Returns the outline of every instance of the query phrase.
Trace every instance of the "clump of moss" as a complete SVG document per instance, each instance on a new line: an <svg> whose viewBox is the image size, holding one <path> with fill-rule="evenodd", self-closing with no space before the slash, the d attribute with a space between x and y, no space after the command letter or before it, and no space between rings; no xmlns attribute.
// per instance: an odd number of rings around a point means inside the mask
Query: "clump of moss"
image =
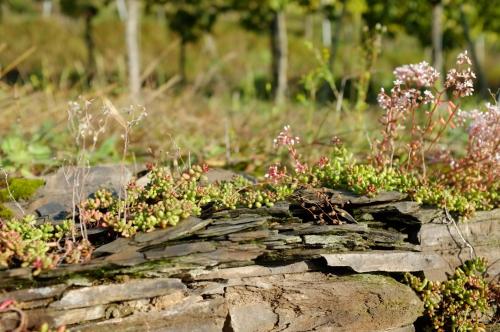
<svg viewBox="0 0 500 332"><path fill-rule="evenodd" d="M6 188L4 183L4 188L0 189L0 202L6 202L12 199L10 196L12 193L12 197L16 200L26 200L30 198L34 195L38 188L44 185L44 181L40 179L13 178L8 181L9 190Z"/></svg>
<svg viewBox="0 0 500 332"><path fill-rule="evenodd" d="M9 202L13 199L17 201L18 200L27 200L31 198L36 192L40 187L44 185L44 181L40 179L13 178L8 180L8 189L4 182L0 184L0 218L5 219L9 219L13 217L13 212L1 203Z"/></svg>
<svg viewBox="0 0 500 332"><path fill-rule="evenodd" d="M13 214L11 210L4 206L5 205L0 204L0 219L9 219L13 217Z"/></svg>

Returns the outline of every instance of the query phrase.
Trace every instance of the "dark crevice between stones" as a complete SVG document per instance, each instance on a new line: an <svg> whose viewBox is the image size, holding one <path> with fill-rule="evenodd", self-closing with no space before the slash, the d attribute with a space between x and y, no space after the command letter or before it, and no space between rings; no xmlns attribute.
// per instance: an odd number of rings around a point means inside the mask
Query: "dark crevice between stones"
<svg viewBox="0 0 500 332"><path fill-rule="evenodd" d="M229 311L228 311L223 327L222 332L235 332L234 328L232 327L231 320L231 316Z"/></svg>
<svg viewBox="0 0 500 332"><path fill-rule="evenodd" d="M421 244L418 238L418 234L422 225L417 218L406 214L403 214L395 210L390 210L388 211L370 213L373 217L374 221L380 221L380 226L385 230L390 230L392 229L400 233L408 235L404 242L414 244ZM355 216L358 213L353 212Z"/></svg>

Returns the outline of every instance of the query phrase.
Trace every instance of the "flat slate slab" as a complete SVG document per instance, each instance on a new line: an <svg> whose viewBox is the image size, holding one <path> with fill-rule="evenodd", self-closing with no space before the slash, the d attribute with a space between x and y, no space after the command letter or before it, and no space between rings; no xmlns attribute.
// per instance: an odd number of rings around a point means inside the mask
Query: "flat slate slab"
<svg viewBox="0 0 500 332"><path fill-rule="evenodd" d="M144 233L139 233L135 235L133 239L135 243L153 245L165 242L170 241L181 239L190 235L204 228L212 223L214 221L211 219L202 219L192 216L179 222L176 226L161 230L155 230L154 232Z"/></svg>
<svg viewBox="0 0 500 332"><path fill-rule="evenodd" d="M61 299L50 304L49 308L60 309L66 309L92 306L114 302L164 295L172 292L176 290L185 290L186 286L179 279L167 278L160 278L156 279L151 279L133 280L123 284L115 284L87 287L68 291L63 295Z"/></svg>
<svg viewBox="0 0 500 332"><path fill-rule="evenodd" d="M69 215L73 207L93 193L100 189L105 188L117 193L122 190L131 179L132 174L128 167L123 167L119 165L110 165L106 166L82 167L62 167L55 173L45 177L45 186L38 190L36 199L30 205L26 211L37 214L41 217L48 218L55 220L63 220ZM79 184L82 192L74 192L75 184Z"/></svg>
<svg viewBox="0 0 500 332"><path fill-rule="evenodd" d="M326 260L328 266L335 267L350 267L355 271L360 273L369 272L409 272L422 271L426 269L430 269L443 267L446 263L441 256L435 253L429 252L384 251L380 251L354 252L327 254L320 255Z"/></svg>

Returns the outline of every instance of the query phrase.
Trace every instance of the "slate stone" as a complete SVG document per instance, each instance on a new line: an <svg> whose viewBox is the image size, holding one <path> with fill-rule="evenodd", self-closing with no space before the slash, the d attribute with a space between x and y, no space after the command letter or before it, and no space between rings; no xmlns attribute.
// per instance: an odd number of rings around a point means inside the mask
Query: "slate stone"
<svg viewBox="0 0 500 332"><path fill-rule="evenodd" d="M401 233L400 232L381 229L370 229L367 233L368 239L374 242L398 244L399 242L403 241L408 238L407 234Z"/></svg>
<svg viewBox="0 0 500 332"><path fill-rule="evenodd" d="M56 297L60 296L63 292L68 286L64 284L58 284L56 285L44 287L13 291L11 292L0 294L0 302L1 302L7 299L13 299L19 302L25 302Z"/></svg>
<svg viewBox="0 0 500 332"><path fill-rule="evenodd" d="M338 234L354 232L368 232L368 226L365 224L359 223L361 224L353 224L331 225L316 225L309 223L299 229L295 230L290 233L295 235L318 234Z"/></svg>
<svg viewBox="0 0 500 332"><path fill-rule="evenodd" d="M442 223L446 221L446 217L444 212L442 209L438 209L433 207L424 206L419 209L411 214L415 219L419 221L420 224L437 223Z"/></svg>
<svg viewBox="0 0 500 332"><path fill-rule="evenodd" d="M233 218L226 218L217 220L213 222L214 227L215 226L222 225L237 225L256 222L257 221L266 220L270 219L267 217L263 217L259 215L253 214L242 214L238 216Z"/></svg>
<svg viewBox="0 0 500 332"><path fill-rule="evenodd" d="M279 316L274 311L271 303L263 301L252 303L238 303L234 305L231 305L232 297L232 293L228 293L231 294L229 298L230 304L229 310L230 322L233 331L249 332L268 331L272 331L274 327L278 324Z"/></svg>
<svg viewBox="0 0 500 332"><path fill-rule="evenodd" d="M203 266L212 266L230 263L241 263L246 262L247 264L251 263L264 252L264 248L256 244L250 243L248 244L242 244L225 247L220 247L213 251L205 253L200 253L179 257L174 261L179 262L193 264Z"/></svg>
<svg viewBox="0 0 500 332"><path fill-rule="evenodd" d="M319 189L306 189L300 190L295 194L303 200L314 202L318 201L318 192L329 197L330 203L335 205L342 206L344 205L359 206L399 201L404 199L408 196L402 193L393 191L387 192L382 192L378 193L374 196L370 197L356 194L346 190L324 188Z"/></svg>
<svg viewBox="0 0 500 332"><path fill-rule="evenodd" d="M500 208L498 208L488 211L476 211L473 216L469 218L465 221L470 222L491 221L500 221Z"/></svg>
<svg viewBox="0 0 500 332"><path fill-rule="evenodd" d="M266 229L262 230L258 230L246 232L233 233L228 235L229 240L233 241L238 242L250 241L255 240L267 238L270 234L270 231Z"/></svg>
<svg viewBox="0 0 500 332"><path fill-rule="evenodd" d="M422 248L431 249L429 248L439 249L460 248L466 246L461 237L473 245L480 245L485 244L498 245L500 242L500 223L498 220L485 218L478 221L472 221L456 223L456 226L451 223L445 224L429 223L422 226L418 234L418 238Z"/></svg>
<svg viewBox="0 0 500 332"><path fill-rule="evenodd" d="M306 229L310 227L311 227L312 223L305 223L292 222L288 223L276 223L272 225L272 229L285 232L286 231L298 231Z"/></svg>
<svg viewBox="0 0 500 332"><path fill-rule="evenodd" d="M266 239L262 240L262 243L274 242L277 241L288 244L297 243L302 243L302 239L300 236L290 235L280 234L277 234L269 236Z"/></svg>
<svg viewBox="0 0 500 332"><path fill-rule="evenodd" d="M133 266L141 264L146 262L147 260L143 253L137 251L137 248L129 248L126 250L120 251L106 257L105 261L111 264L119 266Z"/></svg>
<svg viewBox="0 0 500 332"><path fill-rule="evenodd" d="M79 199L83 200L100 189L105 188L110 190L115 193L120 193L133 176L127 167L122 168L120 165L108 165L110 166L80 167L65 167L61 168L55 173L45 177L45 186L38 190L36 199L32 202L28 208L28 212L33 212L40 210L42 214L50 213L52 215L59 217L64 213L71 211L74 205L79 203ZM82 193L81 197L76 197L76 201L73 200L73 193L75 186L78 181Z"/></svg>
<svg viewBox="0 0 500 332"><path fill-rule="evenodd" d="M348 203L353 206L360 205L365 205L379 203L400 201L406 198L407 194L402 193L393 191L387 192L381 192L372 197L364 196L357 195L347 191L341 190L332 190L332 196L330 200L332 204L339 204L339 205Z"/></svg>
<svg viewBox="0 0 500 332"><path fill-rule="evenodd" d="M320 255L326 260L328 266L337 267L349 267L358 273L381 271L386 272L408 272L423 271L427 269L440 268L447 265L440 255L433 253L415 252L387 250L374 250L363 252L352 252L325 254Z"/></svg>
<svg viewBox="0 0 500 332"><path fill-rule="evenodd" d="M117 301L123 301L142 298L158 296L168 294L173 291L186 289L186 286L182 283L180 279L164 278L156 279L144 279L132 280L122 284L114 284L80 288L81 289L70 290L65 293L60 300L52 303L49 307L56 309L65 309L85 307L109 303Z"/></svg>
<svg viewBox="0 0 500 332"><path fill-rule="evenodd" d="M342 246L343 243L347 240L345 237L333 235L308 235L304 236L304 243L311 245L320 245L324 247L337 246Z"/></svg>
<svg viewBox="0 0 500 332"><path fill-rule="evenodd" d="M435 251L430 251L439 254L446 263L447 265L436 268L430 267L424 270L424 274L428 279L442 281L447 279L448 274L452 274L456 266L463 264L466 260L471 259L471 253L468 247L462 248L446 249ZM488 272L487 279L490 280L496 278L500 275L500 245L474 245L474 252L477 257L482 257L486 259L488 263Z"/></svg>
<svg viewBox="0 0 500 332"><path fill-rule="evenodd" d="M0 286L2 290L13 289L17 289L20 284L32 282L33 276L31 268L14 268L10 269L0 270Z"/></svg>
<svg viewBox="0 0 500 332"><path fill-rule="evenodd" d="M70 214L71 213L67 210L67 206L65 206L57 202L50 202L48 203L43 205L39 207L35 210L39 217L43 218L47 218L51 220L63 220L67 219Z"/></svg>
<svg viewBox="0 0 500 332"><path fill-rule="evenodd" d="M120 237L113 241L103 245L95 249L93 253L97 256L101 254L110 254L117 253L121 251L125 251L129 248L131 248L140 249L136 246L132 245L131 244L132 241L128 238L124 238Z"/></svg>
<svg viewBox="0 0 500 332"><path fill-rule="evenodd" d="M269 267L257 265L238 267L222 269L218 269L213 271L205 271L204 273L198 274L192 276L193 280L197 281L208 280L231 279L235 279L270 275L277 274L281 274L300 273L309 271L312 268L305 262L299 262L291 264L273 267Z"/></svg>
<svg viewBox="0 0 500 332"><path fill-rule="evenodd" d="M185 243L174 245L167 246L163 248L159 248L148 251L144 253L147 259L151 260L158 259L173 257L184 256L190 255L194 253L202 253L209 252L217 250L216 249L215 245L209 242L194 242L192 243Z"/></svg>
<svg viewBox="0 0 500 332"><path fill-rule="evenodd" d="M416 202L410 201L401 201L399 202L394 202L387 204L381 204L365 206L357 210L363 213L377 214L378 213L393 213L395 218L400 214L406 215L410 215L416 212L420 209L420 204Z"/></svg>
<svg viewBox="0 0 500 332"><path fill-rule="evenodd" d="M27 310L26 312L28 319L28 327L33 328L40 328L42 323L46 323L53 327L63 326L95 320L103 318L105 315L105 306L100 305L90 307L74 309L62 308L65 310L41 309Z"/></svg>
<svg viewBox="0 0 500 332"><path fill-rule="evenodd" d="M243 215L271 216L277 218L291 218L292 216L290 210L290 203L286 201L281 201L279 202L275 202L273 207L249 208L239 208L235 210L224 210L215 212L211 214L211 217L215 219L233 218L237 218Z"/></svg>
<svg viewBox="0 0 500 332"><path fill-rule="evenodd" d="M219 298L204 301L192 302L186 301L166 310L141 313L134 314L124 318L117 318L99 322L85 324L79 327L79 332L108 332L112 331L129 332L143 331L146 330L158 332L219 332L223 331L225 322L228 315L227 306L223 298Z"/></svg>
<svg viewBox="0 0 500 332"><path fill-rule="evenodd" d="M213 226L211 226L204 230L196 232L196 235L200 237L215 237L243 231L243 230L255 228L264 224L267 222L267 218L258 218L258 219L251 221L243 223L237 223L233 225L224 224L220 224Z"/></svg>
<svg viewBox="0 0 500 332"><path fill-rule="evenodd" d="M329 277L324 274L313 272L246 278L243 284L233 286L229 285L225 293L229 310L228 330L237 331L340 331L345 332L356 331L363 332L384 331L412 324L423 311L423 304L409 287L398 283L387 277L368 275L349 277ZM258 319L254 312L258 312Z"/></svg>
<svg viewBox="0 0 500 332"><path fill-rule="evenodd" d="M158 244L169 241L178 240L189 236L195 233L199 230L204 228L209 225L214 221L211 219L202 219L192 216L188 218L180 221L175 227L171 227L166 229L156 230L146 233L139 233L134 236L133 241L140 245L153 245Z"/></svg>

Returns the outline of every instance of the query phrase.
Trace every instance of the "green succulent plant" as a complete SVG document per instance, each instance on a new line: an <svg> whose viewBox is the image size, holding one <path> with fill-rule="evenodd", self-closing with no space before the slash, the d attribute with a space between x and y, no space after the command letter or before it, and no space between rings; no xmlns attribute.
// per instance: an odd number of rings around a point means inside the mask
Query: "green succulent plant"
<svg viewBox="0 0 500 332"><path fill-rule="evenodd" d="M452 331L450 332L485 331L483 319L486 318L491 308L490 291L490 286L485 279L487 267L485 258L475 258L475 259L467 261L461 266L457 268L453 274L445 282L434 281L419 278L410 274L405 274L405 280L415 291L424 302L425 314L430 323L432 329L439 332Z"/></svg>

